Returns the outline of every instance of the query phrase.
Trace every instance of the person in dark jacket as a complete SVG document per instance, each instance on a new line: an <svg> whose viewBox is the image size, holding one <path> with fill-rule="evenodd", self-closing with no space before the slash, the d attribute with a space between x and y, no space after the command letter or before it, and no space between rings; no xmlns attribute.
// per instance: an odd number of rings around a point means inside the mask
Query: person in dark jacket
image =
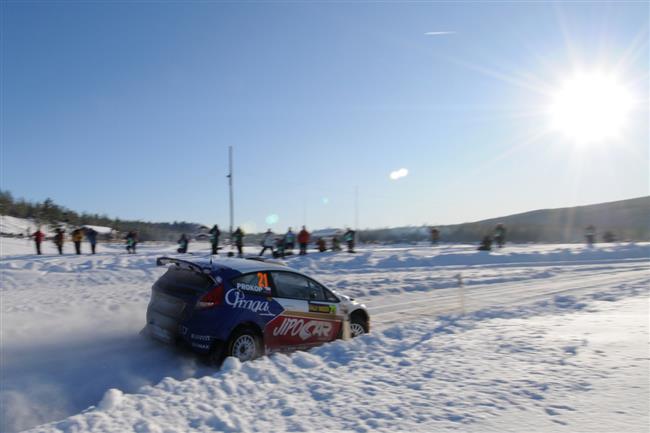
<svg viewBox="0 0 650 433"><path fill-rule="evenodd" d="M349 228L348 228L343 237L345 242L347 243L348 251L350 253L354 253L355 239L355 231Z"/></svg>
<svg viewBox="0 0 650 433"><path fill-rule="evenodd" d="M179 239L177 243L178 243L179 247L177 250L178 253L187 253L188 250L189 238L183 233Z"/></svg>
<svg viewBox="0 0 650 433"><path fill-rule="evenodd" d="M88 227L85 231L86 238L88 241L91 247L91 254L95 254L96 252L96 248L97 238L98 232L92 228Z"/></svg>
<svg viewBox="0 0 650 433"><path fill-rule="evenodd" d="M432 246L434 246L438 245L439 239L439 231L437 228L433 227L431 229L431 242Z"/></svg>
<svg viewBox="0 0 650 433"><path fill-rule="evenodd" d="M492 239L489 235L486 235L481 242L480 246L478 248L479 251L491 251Z"/></svg>
<svg viewBox="0 0 650 433"><path fill-rule="evenodd" d="M302 226L302 230L299 233L297 238L300 248L300 252L298 254L303 255L307 254L307 247L309 243L310 239L310 233L307 231L305 226Z"/></svg>
<svg viewBox="0 0 650 433"><path fill-rule="evenodd" d="M238 257L243 257L243 242L244 234L243 230L239 227L238 226L236 230L233 234L233 239L237 249L238 253Z"/></svg>
<svg viewBox="0 0 650 433"><path fill-rule="evenodd" d="M71 234L71 238L73 242L75 247L75 251L77 255L81 254L81 243L83 239L83 233L81 228L76 228L78 229L73 230Z"/></svg>
<svg viewBox="0 0 650 433"><path fill-rule="evenodd" d="M63 229L59 228L58 227L55 231L55 235L53 239L54 242L57 248L59 254L61 255L63 254L64 234L65 233Z"/></svg>
<svg viewBox="0 0 650 433"><path fill-rule="evenodd" d="M321 237L319 237L316 242L319 252L323 252L327 251L326 240Z"/></svg>
<svg viewBox="0 0 650 433"><path fill-rule="evenodd" d="M276 258L285 258L285 250L286 248L285 237L281 236L275 239L276 243L275 245L276 249L273 253L273 257Z"/></svg>
<svg viewBox="0 0 650 433"><path fill-rule="evenodd" d="M126 236L125 238L126 242L126 248L127 252L131 254L135 254L136 252L137 238L137 233L134 231L129 231Z"/></svg>
<svg viewBox="0 0 650 433"><path fill-rule="evenodd" d="M593 247L596 237L596 230L594 226L593 225L589 225L585 230L585 236L587 243L588 247Z"/></svg>
<svg viewBox="0 0 650 433"><path fill-rule="evenodd" d="M506 234L506 230L503 224L499 224L495 227L494 236L494 240L497 244L498 248L502 248L504 246L505 242Z"/></svg>
<svg viewBox="0 0 650 433"><path fill-rule="evenodd" d="M219 238L221 233L219 229L217 224L215 224L211 229L209 232L210 234L210 239L212 251L213 256L214 255L218 254L219 246L218 248L219 242Z"/></svg>
<svg viewBox="0 0 650 433"><path fill-rule="evenodd" d="M339 236L334 235L332 239L332 251L336 252L341 251L340 241L338 237Z"/></svg>
<svg viewBox="0 0 650 433"><path fill-rule="evenodd" d="M37 255L41 255L42 254L41 249L41 244L45 237L45 235L40 229L40 227L38 227L36 232L30 235L34 240L37 253Z"/></svg>
<svg viewBox="0 0 650 433"><path fill-rule="evenodd" d="M288 230L284 236L284 239L285 251L287 251L291 254L293 254L293 250L295 247L296 236L291 227L289 227Z"/></svg>

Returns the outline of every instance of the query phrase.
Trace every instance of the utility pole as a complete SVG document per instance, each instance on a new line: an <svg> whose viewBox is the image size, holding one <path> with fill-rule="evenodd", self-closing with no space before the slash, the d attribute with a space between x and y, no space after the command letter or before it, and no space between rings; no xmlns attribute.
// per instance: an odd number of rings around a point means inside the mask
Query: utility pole
<svg viewBox="0 0 650 433"><path fill-rule="evenodd" d="M358 194L358 186L359 185L355 186L355 200L354 205L355 209L354 222L354 228L355 238L354 240L355 244L358 244L359 235L358 230L359 232L359 215Z"/></svg>
<svg viewBox="0 0 650 433"><path fill-rule="evenodd" d="M358 231L359 227L359 223L358 218L359 218L358 211L359 213L358 200L358 186L355 186L355 198L354 205L355 209L354 224L355 231Z"/></svg>
<svg viewBox="0 0 650 433"><path fill-rule="evenodd" d="M229 146L229 172L228 176L229 182L229 192L230 214L230 242L232 246L233 232L234 211L233 196L233 150L232 146Z"/></svg>

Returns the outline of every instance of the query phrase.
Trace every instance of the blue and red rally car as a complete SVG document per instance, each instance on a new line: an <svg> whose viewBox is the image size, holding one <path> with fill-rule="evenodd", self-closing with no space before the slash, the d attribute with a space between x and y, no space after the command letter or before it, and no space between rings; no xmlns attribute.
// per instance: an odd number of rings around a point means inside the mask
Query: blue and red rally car
<svg viewBox="0 0 650 433"><path fill-rule="evenodd" d="M219 363L227 356L234 356L244 361L276 351L286 351L307 348L340 338L343 332L343 321L349 320L351 337L369 332L370 319L365 306L331 290L315 280L278 262L270 261L232 258L215 260L209 257L189 260L162 257L157 260L158 265L169 265L167 272L154 283L146 317L147 323L145 329L150 335L166 342L186 342L193 351L210 355L212 362Z"/></svg>

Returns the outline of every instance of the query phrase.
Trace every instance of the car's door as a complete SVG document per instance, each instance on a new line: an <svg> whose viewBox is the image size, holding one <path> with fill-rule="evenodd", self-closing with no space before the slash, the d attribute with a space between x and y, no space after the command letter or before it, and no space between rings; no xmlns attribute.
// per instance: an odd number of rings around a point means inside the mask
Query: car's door
<svg viewBox="0 0 650 433"><path fill-rule="evenodd" d="M265 342L271 350L291 349L316 345L335 339L340 332L342 317L338 312L339 301L330 291L315 281L302 275L288 271L274 271L270 272L273 282L273 297L285 310L265 327Z"/></svg>

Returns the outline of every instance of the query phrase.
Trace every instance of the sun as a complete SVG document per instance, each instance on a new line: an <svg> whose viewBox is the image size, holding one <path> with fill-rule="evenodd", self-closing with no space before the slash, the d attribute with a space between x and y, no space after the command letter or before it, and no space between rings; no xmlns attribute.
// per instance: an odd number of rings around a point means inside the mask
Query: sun
<svg viewBox="0 0 650 433"><path fill-rule="evenodd" d="M618 138L624 130L633 104L632 96L628 91L614 76L601 73L580 73L563 83L553 96L548 109L552 129L562 133L579 144L593 143L605 140Z"/></svg>

